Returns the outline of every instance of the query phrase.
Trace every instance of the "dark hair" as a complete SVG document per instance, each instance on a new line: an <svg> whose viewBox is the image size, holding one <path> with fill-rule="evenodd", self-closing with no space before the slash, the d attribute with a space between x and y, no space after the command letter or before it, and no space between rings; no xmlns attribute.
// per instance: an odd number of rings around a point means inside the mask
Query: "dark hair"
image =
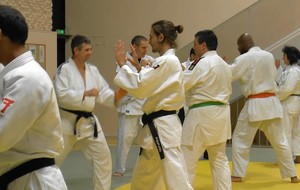
<svg viewBox="0 0 300 190"><path fill-rule="evenodd" d="M164 41L165 41L171 45L171 47L176 48L177 46L176 42L174 41L177 39L178 33L182 33L183 31L183 26L181 25L174 26L174 24L170 21L165 20L161 20L152 24L152 27L151 27L153 31L157 36L161 34L164 36Z"/></svg>
<svg viewBox="0 0 300 190"><path fill-rule="evenodd" d="M195 52L194 48L191 48L190 51L190 56L193 55L195 55Z"/></svg>
<svg viewBox="0 0 300 190"><path fill-rule="evenodd" d="M282 50L283 53L286 54L288 61L289 59L290 65L298 63L298 61L300 58L300 54L299 50L295 47L291 46L285 46Z"/></svg>
<svg viewBox="0 0 300 190"><path fill-rule="evenodd" d="M74 54L74 48L78 47L76 48L80 49L82 48L82 46L83 43L90 44L91 44L91 42L86 36L80 35L75 35L72 40L71 45L71 49L73 56Z"/></svg>
<svg viewBox="0 0 300 190"><path fill-rule="evenodd" d="M145 37L141 35L139 35L135 36L131 41L131 44L134 45L139 46L142 40L143 41L147 41L149 40Z"/></svg>
<svg viewBox="0 0 300 190"><path fill-rule="evenodd" d="M0 28L2 33L9 38L11 42L22 45L24 45L28 37L28 26L24 17L18 10L6 5L0 5Z"/></svg>
<svg viewBox="0 0 300 190"><path fill-rule="evenodd" d="M209 50L216 50L218 45L218 42L217 37L213 31L211 30L204 30L197 32L195 35L195 36L198 40L198 43L201 44L204 42L205 42L208 49Z"/></svg>

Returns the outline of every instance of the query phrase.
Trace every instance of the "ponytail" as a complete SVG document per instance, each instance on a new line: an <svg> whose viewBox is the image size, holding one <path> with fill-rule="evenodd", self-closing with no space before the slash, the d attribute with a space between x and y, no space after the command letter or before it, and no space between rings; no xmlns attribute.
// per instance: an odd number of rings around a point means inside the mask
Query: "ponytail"
<svg viewBox="0 0 300 190"><path fill-rule="evenodd" d="M174 29L178 32L176 33L182 33L184 28L183 27L182 25L178 25L174 27L176 28Z"/></svg>

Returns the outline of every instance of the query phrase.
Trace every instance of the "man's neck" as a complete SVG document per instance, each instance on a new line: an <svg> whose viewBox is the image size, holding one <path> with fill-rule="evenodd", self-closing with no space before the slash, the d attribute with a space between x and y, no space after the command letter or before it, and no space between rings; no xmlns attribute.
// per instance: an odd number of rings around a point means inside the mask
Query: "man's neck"
<svg viewBox="0 0 300 190"><path fill-rule="evenodd" d="M75 57L72 57L72 58L74 62L78 68L79 69L81 70L82 68L84 71L85 67L85 61Z"/></svg>
<svg viewBox="0 0 300 190"><path fill-rule="evenodd" d="M169 44L165 44L163 45L162 45L160 50L159 51L159 55L161 56L167 51L170 49L172 49L172 48Z"/></svg>
<svg viewBox="0 0 300 190"><path fill-rule="evenodd" d="M25 48L25 46L18 46L20 45L9 48L5 49L7 50L5 55L2 56L2 64L5 66L15 59L16 58L18 57L27 51Z"/></svg>

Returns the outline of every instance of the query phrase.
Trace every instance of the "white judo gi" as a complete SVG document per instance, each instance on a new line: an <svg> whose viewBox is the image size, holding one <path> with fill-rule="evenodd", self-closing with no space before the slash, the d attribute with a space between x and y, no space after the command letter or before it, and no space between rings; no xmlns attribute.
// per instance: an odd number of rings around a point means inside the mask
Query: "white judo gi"
<svg viewBox="0 0 300 190"><path fill-rule="evenodd" d="M133 173L132 180L131 189L137 190L146 189L156 190L161 189L161 177L163 177L167 190L182 190L193 189L189 182L183 155L180 147L181 141L181 135L182 129L180 121L176 113L175 114L159 117L153 120L154 124L159 136L165 158L160 160L157 148L153 141L148 125L144 126L137 136L137 142L143 149L138 159ZM179 110L183 105L184 101L183 76L181 65L178 59L175 55L175 49L169 49L165 54L155 59L157 60L152 64L152 68L141 70L139 74L134 72L126 65L122 66L121 70L117 74L114 80L115 84L124 89L137 98L147 98L142 109L147 114L161 110L171 111L172 110Z"/></svg>
<svg viewBox="0 0 300 190"><path fill-rule="evenodd" d="M117 108L118 114L118 138L117 151L115 171L119 173L125 173L125 167L129 150L138 132L142 128L141 116L143 115L142 106L146 99L140 99L130 95L128 94L122 98ZM136 68L128 61L126 63L133 72L137 72ZM129 52L128 51L126 55L129 59L133 59ZM116 71L118 72L121 68L118 66ZM145 58L149 57L146 54ZM152 57L149 58L153 59Z"/></svg>
<svg viewBox="0 0 300 190"><path fill-rule="evenodd" d="M181 64L184 70L188 69L190 65L194 62L194 60L190 60L190 58L188 58L187 61L186 61L182 63Z"/></svg>
<svg viewBox="0 0 300 190"><path fill-rule="evenodd" d="M82 118L76 123L76 115L62 109L93 112L96 102L110 107L114 107L114 91L110 89L108 84L98 71L97 67L89 63L85 63L85 83L71 57L67 62L58 67L54 82L54 86L56 91L58 102L60 109L65 144L65 148L60 156L56 158L58 163L61 164L65 158L72 149L81 149L88 160L92 163L94 171L93 177L94 187L95 190L109 190L111 185L111 175L112 171L111 154L101 127L97 117L93 114L94 117ZM84 91L88 90L94 88L99 88L99 95L96 97L85 97L83 100ZM98 137L94 137L94 126L95 122L97 126ZM74 134L74 127L78 128L75 136Z"/></svg>
<svg viewBox="0 0 300 190"><path fill-rule="evenodd" d="M12 61L0 72L0 97L2 100L0 104L0 176L6 172L27 161L38 158L55 158L63 148L63 141L60 117L55 94L52 82L45 70L36 61L29 50ZM8 187L8 190L23 190L27 189L34 190L39 190L43 189L52 190L66 190L67 188L61 172L57 166L52 166L44 167L22 176L11 182Z"/></svg>
<svg viewBox="0 0 300 190"><path fill-rule="evenodd" d="M278 83L279 88L276 93L282 104L283 108L283 115L282 124L291 149L294 156L300 156L300 127L299 123L300 109L300 68L298 64L294 64L286 67L285 71L281 73Z"/></svg>
<svg viewBox="0 0 300 190"><path fill-rule="evenodd" d="M279 165L281 176L284 178L296 176L295 166L293 162L291 150L289 148L288 142L282 127L281 119L283 115L281 103L275 95L277 74L274 58L272 54L261 49L256 46L251 48L248 52L241 55L236 58L234 63L230 66L234 80L239 80L241 85L242 92L245 97L249 97L249 95L262 96L265 97L251 98L248 99L239 115L232 139L232 152L233 176L240 177L246 176L246 172L249 161L249 153L255 135L258 129L264 132L264 133L274 149Z"/></svg>
<svg viewBox="0 0 300 190"><path fill-rule="evenodd" d="M0 62L0 73L4 68L3 63L2 65Z"/></svg>
<svg viewBox="0 0 300 190"><path fill-rule="evenodd" d="M195 61L184 71L184 85L186 93L186 102L188 107L190 107L183 125L182 140L182 147L189 175L190 182L193 184L195 178L197 165L199 158L207 148L209 159L213 181L214 189L231 190L231 183L230 170L226 153L226 141L231 138L231 125L229 99L232 92L231 81L232 83L232 77L228 64L219 56L218 56L216 51L208 51L203 55L199 61ZM191 108L191 106L195 106L195 108Z"/></svg>

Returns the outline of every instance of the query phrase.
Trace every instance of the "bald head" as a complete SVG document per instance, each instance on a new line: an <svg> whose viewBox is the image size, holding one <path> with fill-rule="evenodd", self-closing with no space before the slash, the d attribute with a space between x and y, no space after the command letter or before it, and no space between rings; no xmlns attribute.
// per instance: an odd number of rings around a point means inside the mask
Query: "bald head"
<svg viewBox="0 0 300 190"><path fill-rule="evenodd" d="M237 41L238 49L241 55L242 54L248 52L250 48L254 47L255 45L255 44L251 35L247 33L243 34L239 37Z"/></svg>

